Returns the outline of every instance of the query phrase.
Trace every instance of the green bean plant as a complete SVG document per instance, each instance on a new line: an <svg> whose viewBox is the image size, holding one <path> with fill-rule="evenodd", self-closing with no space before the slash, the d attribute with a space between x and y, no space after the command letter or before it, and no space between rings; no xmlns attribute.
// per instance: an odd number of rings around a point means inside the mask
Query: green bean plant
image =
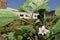
<svg viewBox="0 0 60 40"><path fill-rule="evenodd" d="M56 36L60 34L60 29L59 28L60 26L59 25L60 22L59 22L59 14L60 14L60 12L59 11L60 9L58 8L55 10L55 13L54 13L55 16L53 18L48 18L48 19L46 18L46 13L49 9L48 9L49 7L47 5L48 0L35 0L33 1L33 0L26 0L26 2L24 3L24 5L22 6L23 9L21 10L21 7L19 7L20 9L19 10L20 12L27 12L27 13L32 13L32 15L31 15L31 21L27 21L27 20L23 19L23 21L24 21L33 25L33 27L36 30L34 35L32 35L32 37L30 37L31 40L57 40L59 36ZM39 15L37 16L37 19L35 20L33 19L33 15L35 11L38 11ZM51 20L49 22L47 20ZM27 9L25 10L25 9ZM57 32L57 31L59 31ZM23 10L23 11L22 11ZM28 11L27 10L28 10ZM51 26L50 25L51 25ZM31 33L32 34L32 33ZM25 39L24 39L25 40ZM26 39L27 40L27 39Z"/></svg>
<svg viewBox="0 0 60 40"><path fill-rule="evenodd" d="M17 16L19 20L21 21L21 20L23 21L26 22L25 24L19 26L18 27L14 28L14 31L8 31L8 32L2 34L3 37L8 39L7 40L60 40L60 7L56 8L56 10L55 10L55 16L53 18L46 18L46 12L49 10L49 7L47 5L48 0L26 0L26 1L23 6L20 6L18 7L19 12L25 12L30 15L31 19L25 19L23 18L23 19L20 19L19 15L18 16L16 15L16 16L14 16L14 19ZM38 11L39 15L37 16L37 19L33 19L33 16L35 11ZM13 17L12 14L9 14L7 17L9 17L9 15L12 15L10 17ZM6 17L2 14L5 13L4 11L1 15L3 15L3 17ZM4 26L6 23L5 23L7 20L4 19L6 21L4 22ZM31 24L31 25L25 25L27 23L27 24ZM9 12L6 12L6 13L9 13ZM31 16L30 14L32 14ZM3 21L2 19L1 21ZM7 14L4 14L7 15ZM11 19L12 20L13 18ZM3 25L2 23L1 23ZM54 24L52 25L52 24ZM14 15L14 14L13 15ZM9 21L10 22L10 21ZM8 24L8 23L7 24ZM51 26L50 26L51 25Z"/></svg>

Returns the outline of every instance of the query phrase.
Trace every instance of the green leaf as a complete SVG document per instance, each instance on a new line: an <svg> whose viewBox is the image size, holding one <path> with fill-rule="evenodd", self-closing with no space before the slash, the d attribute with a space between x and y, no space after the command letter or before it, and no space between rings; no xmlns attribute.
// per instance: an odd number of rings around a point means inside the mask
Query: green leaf
<svg viewBox="0 0 60 40"><path fill-rule="evenodd" d="M60 16L60 7L57 7L55 11L56 16Z"/></svg>
<svg viewBox="0 0 60 40"><path fill-rule="evenodd" d="M37 23L41 21L39 19L34 22Z"/></svg>
<svg viewBox="0 0 60 40"><path fill-rule="evenodd" d="M18 8L19 12L25 12L30 13L29 9L27 7L23 6L19 6Z"/></svg>
<svg viewBox="0 0 60 40"><path fill-rule="evenodd" d="M3 34L2 37L6 38L8 35L7 34Z"/></svg>
<svg viewBox="0 0 60 40"><path fill-rule="evenodd" d="M20 32L20 34L21 34L25 33L30 32L34 34L35 34L35 29L33 27L24 25L25 26L20 26L20 28L16 28L16 32Z"/></svg>
<svg viewBox="0 0 60 40"><path fill-rule="evenodd" d="M46 9L48 12L49 8L47 5L48 4L42 4L42 5L37 8L40 9Z"/></svg>
<svg viewBox="0 0 60 40"><path fill-rule="evenodd" d="M56 34L58 35L55 35L56 40L60 40L60 34Z"/></svg>
<svg viewBox="0 0 60 40"><path fill-rule="evenodd" d="M32 0L26 0L25 4L24 2L24 7L28 6L31 1Z"/></svg>
<svg viewBox="0 0 60 40"><path fill-rule="evenodd" d="M20 40L22 40L23 37L20 35L18 35L17 39Z"/></svg>
<svg viewBox="0 0 60 40"><path fill-rule="evenodd" d="M14 36L14 32L10 32L8 35L8 40L16 40Z"/></svg>
<svg viewBox="0 0 60 40"><path fill-rule="evenodd" d="M47 3L49 1L47 0L32 0L30 4L28 5L30 6L34 9L39 8L37 7L42 7L42 5ZM45 7L45 6L44 5L44 7Z"/></svg>
<svg viewBox="0 0 60 40"><path fill-rule="evenodd" d="M19 6L18 8L19 12L25 12L25 9L24 11L23 6Z"/></svg>
<svg viewBox="0 0 60 40"><path fill-rule="evenodd" d="M0 20L0 27L4 26L10 23L15 19L11 18L5 18L1 17Z"/></svg>
<svg viewBox="0 0 60 40"><path fill-rule="evenodd" d="M55 26L54 24L54 28L53 26L51 31L53 31L53 33L55 33L60 32L60 19L59 19L56 24Z"/></svg>
<svg viewBox="0 0 60 40"><path fill-rule="evenodd" d="M0 9L0 17L8 17L15 18L19 18L19 16L17 14L13 13L13 11L6 9Z"/></svg>
<svg viewBox="0 0 60 40"><path fill-rule="evenodd" d="M49 0L26 0L26 1L23 6L26 7L30 6L32 9L32 10L36 9L35 10L43 8L48 8L46 6L48 5L45 5L48 1ZM43 5L43 4L44 4L44 5Z"/></svg>
<svg viewBox="0 0 60 40"><path fill-rule="evenodd" d="M17 9L21 12L25 12L30 13L30 11L34 10L35 12L35 10L44 9L42 8L47 9L48 9L46 3L49 1L47 0L26 0L26 1L23 6L21 6Z"/></svg>
<svg viewBox="0 0 60 40"><path fill-rule="evenodd" d="M14 13L10 10L4 9L0 9L0 27L4 26L10 23L16 19L20 18L18 17L20 16Z"/></svg>
<svg viewBox="0 0 60 40"><path fill-rule="evenodd" d="M48 32L45 37L48 38L50 36L50 32Z"/></svg>

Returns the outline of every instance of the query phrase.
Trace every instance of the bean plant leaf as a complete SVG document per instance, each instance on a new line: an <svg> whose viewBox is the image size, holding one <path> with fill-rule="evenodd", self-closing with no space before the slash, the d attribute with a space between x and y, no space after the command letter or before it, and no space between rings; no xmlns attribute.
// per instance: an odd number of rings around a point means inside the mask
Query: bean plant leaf
<svg viewBox="0 0 60 40"><path fill-rule="evenodd" d="M23 6L19 6L18 8L19 12L25 12L30 13L29 9L28 8Z"/></svg>
<svg viewBox="0 0 60 40"><path fill-rule="evenodd" d="M28 4L29 6L29 2L30 4L31 0L26 0L24 4L25 8Z"/></svg>
<svg viewBox="0 0 60 40"><path fill-rule="evenodd" d="M10 23L14 20L19 18L19 15L18 15L14 13L10 10L4 9L0 9L0 27L4 26Z"/></svg>
<svg viewBox="0 0 60 40"><path fill-rule="evenodd" d="M22 40L23 36L19 35L18 35L17 39L20 40Z"/></svg>
<svg viewBox="0 0 60 40"><path fill-rule="evenodd" d="M56 40L60 40L60 33L56 35L55 36Z"/></svg>
<svg viewBox="0 0 60 40"><path fill-rule="evenodd" d="M33 10L45 9L48 9L46 3L49 1L47 0L26 0L26 1L23 6L18 9L20 12L27 12L29 13ZM21 10L22 10L23 11L21 11Z"/></svg>
<svg viewBox="0 0 60 40"><path fill-rule="evenodd" d="M56 24L55 26L54 24L54 28L53 26L52 30L54 33L60 32L60 19L59 19Z"/></svg>
<svg viewBox="0 0 60 40"><path fill-rule="evenodd" d="M10 32L8 35L8 40L16 40L14 36L14 32Z"/></svg>
<svg viewBox="0 0 60 40"><path fill-rule="evenodd" d="M39 9L37 10L42 9L47 9L45 10L49 11L49 6L48 8L47 4L43 4L37 8Z"/></svg>
<svg viewBox="0 0 60 40"><path fill-rule="evenodd" d="M60 16L60 7L57 7L55 11L56 16Z"/></svg>
<svg viewBox="0 0 60 40"><path fill-rule="evenodd" d="M34 34L35 34L35 29L33 27L24 25L25 26L21 26L18 28L16 28L16 33L20 34L24 34L25 33L30 32Z"/></svg>
<svg viewBox="0 0 60 40"><path fill-rule="evenodd" d="M29 5L30 7L31 5L32 9L35 9L39 7L42 7L42 5L47 3L49 1L47 0L32 0ZM44 5L44 7L45 7L45 6Z"/></svg>

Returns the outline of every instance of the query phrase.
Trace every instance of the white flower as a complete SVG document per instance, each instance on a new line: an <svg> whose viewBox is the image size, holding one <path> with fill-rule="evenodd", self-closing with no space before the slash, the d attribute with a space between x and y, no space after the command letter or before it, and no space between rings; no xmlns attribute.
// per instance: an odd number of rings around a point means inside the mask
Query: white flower
<svg viewBox="0 0 60 40"><path fill-rule="evenodd" d="M42 34L43 35L47 33L48 32L50 31L46 29L45 26L41 26L43 27L39 28L39 30L38 34Z"/></svg>

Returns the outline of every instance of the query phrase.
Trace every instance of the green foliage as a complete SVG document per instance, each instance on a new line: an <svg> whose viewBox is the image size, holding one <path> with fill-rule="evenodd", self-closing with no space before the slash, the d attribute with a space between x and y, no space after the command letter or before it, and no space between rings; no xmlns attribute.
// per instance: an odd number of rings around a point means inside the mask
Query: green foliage
<svg viewBox="0 0 60 40"><path fill-rule="evenodd" d="M19 18L19 15L15 14L10 10L4 9L0 9L0 27L4 26L10 23L14 20Z"/></svg>
<svg viewBox="0 0 60 40"><path fill-rule="evenodd" d="M39 13L38 18L43 25L44 23L44 14L46 11L46 9L39 9L38 11Z"/></svg>
<svg viewBox="0 0 60 40"><path fill-rule="evenodd" d="M20 7L18 7L19 12L25 12L25 11L21 5Z"/></svg>
<svg viewBox="0 0 60 40"><path fill-rule="evenodd" d="M20 28L16 28L16 33L19 34L23 35L25 33L29 33L30 32L34 34L35 34L35 29L33 27L27 26L23 25L25 26L20 26Z"/></svg>
<svg viewBox="0 0 60 40"><path fill-rule="evenodd" d="M35 24L41 21L39 19L35 21Z"/></svg>
<svg viewBox="0 0 60 40"><path fill-rule="evenodd" d="M32 7L32 9L36 9L37 8L38 9L39 7L39 9L43 6L45 9L45 6L46 8L45 3L49 1L48 0L26 0L25 4L24 5ZM44 7L43 5L44 4Z"/></svg>
<svg viewBox="0 0 60 40"><path fill-rule="evenodd" d="M22 40L23 37L20 35L18 35L17 39L20 40Z"/></svg>
<svg viewBox="0 0 60 40"><path fill-rule="evenodd" d="M51 33L47 33L45 37L47 38L51 35L48 35Z"/></svg>
<svg viewBox="0 0 60 40"><path fill-rule="evenodd" d="M28 4L29 6L29 3L32 1L30 0L26 0L26 2L24 4L25 8Z"/></svg>
<svg viewBox="0 0 60 40"><path fill-rule="evenodd" d="M44 10L49 11L49 6L48 8L47 4L42 4L39 8L38 6L38 10L41 9L46 9Z"/></svg>
<svg viewBox="0 0 60 40"><path fill-rule="evenodd" d="M28 8L23 6L19 6L18 8L19 12L25 12L30 13L29 9Z"/></svg>
<svg viewBox="0 0 60 40"><path fill-rule="evenodd" d="M14 32L10 32L7 34L3 34L2 37L7 38L9 40L16 40L15 35L14 37Z"/></svg>
<svg viewBox="0 0 60 40"><path fill-rule="evenodd" d="M55 36L56 40L60 40L60 33L56 35Z"/></svg>
<svg viewBox="0 0 60 40"><path fill-rule="evenodd" d="M53 31L55 35L55 39L58 40L60 40L60 19L59 19L56 24L53 28L53 30L51 31Z"/></svg>
<svg viewBox="0 0 60 40"><path fill-rule="evenodd" d="M14 36L14 32L10 32L9 34L8 32L8 40L16 40Z"/></svg>
<svg viewBox="0 0 60 40"><path fill-rule="evenodd" d="M56 16L60 16L60 7L57 7L55 11Z"/></svg>
<svg viewBox="0 0 60 40"><path fill-rule="evenodd" d="M6 38L8 35L7 34L3 34L2 37Z"/></svg>
<svg viewBox="0 0 60 40"><path fill-rule="evenodd" d="M14 19L10 18L0 18L0 27L4 26L12 22Z"/></svg>
<svg viewBox="0 0 60 40"><path fill-rule="evenodd" d="M56 24L55 26L54 24L54 28L53 26L52 30L54 33L60 32L60 19L59 19Z"/></svg>
<svg viewBox="0 0 60 40"><path fill-rule="evenodd" d="M15 29L15 36L16 36L18 40L22 40L20 39L24 40L28 40L31 34L33 34L31 35L35 34L35 29L33 27L24 25L25 26L21 26ZM19 35L20 35L20 36L19 37Z"/></svg>
<svg viewBox="0 0 60 40"><path fill-rule="evenodd" d="M26 0L26 1L23 6L21 6L17 9L21 12L26 12L31 13L29 12L33 10L36 11L34 10L44 9L48 9L47 5L45 3L49 2L47 1L49 0Z"/></svg>

